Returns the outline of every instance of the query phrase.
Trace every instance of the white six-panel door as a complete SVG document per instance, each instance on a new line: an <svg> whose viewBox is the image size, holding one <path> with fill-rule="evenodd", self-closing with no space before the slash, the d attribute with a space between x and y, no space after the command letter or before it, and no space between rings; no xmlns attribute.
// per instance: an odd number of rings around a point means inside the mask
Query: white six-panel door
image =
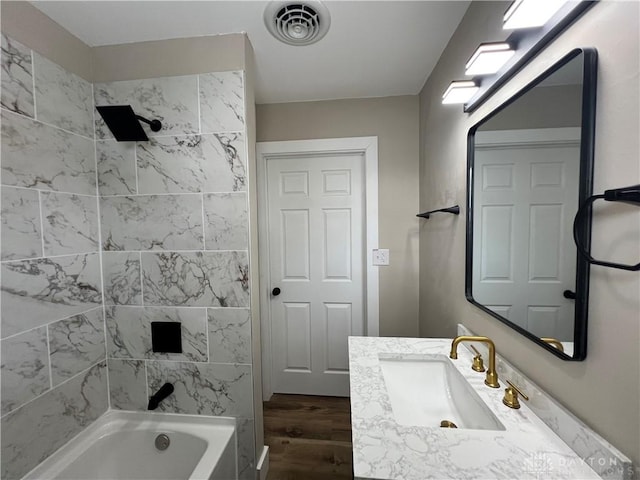
<svg viewBox="0 0 640 480"><path fill-rule="evenodd" d="M362 335L364 330L364 177L363 173L364 159L362 154L322 155L269 158L266 167L267 185L270 289L280 288L280 294L270 296L272 359L272 386L274 392L320 395L349 396L349 389L347 340L349 335Z"/></svg>
<svg viewBox="0 0 640 480"><path fill-rule="evenodd" d="M579 170L579 134L573 129L556 129L556 139L550 142L534 130L502 132L504 141L500 141L501 132L481 132L476 135L477 141L474 165L474 236L473 295L476 300L537 336L552 337L565 341L573 340L574 301L563 297L564 290L575 290L575 249L572 238L572 219L577 209Z"/></svg>

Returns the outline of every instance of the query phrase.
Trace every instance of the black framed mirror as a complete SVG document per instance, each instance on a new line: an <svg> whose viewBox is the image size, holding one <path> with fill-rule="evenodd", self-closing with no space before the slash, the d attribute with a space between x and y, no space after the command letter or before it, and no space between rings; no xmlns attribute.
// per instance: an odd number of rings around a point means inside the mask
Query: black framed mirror
<svg viewBox="0 0 640 480"><path fill-rule="evenodd" d="M470 302L564 360L582 360L586 357L589 280L589 263L577 253L572 234L572 222L579 205L592 194L597 67L597 51L585 48L573 50L511 98L472 127L468 134L466 278L465 293ZM579 235L583 245L590 246L590 219L582 227Z"/></svg>

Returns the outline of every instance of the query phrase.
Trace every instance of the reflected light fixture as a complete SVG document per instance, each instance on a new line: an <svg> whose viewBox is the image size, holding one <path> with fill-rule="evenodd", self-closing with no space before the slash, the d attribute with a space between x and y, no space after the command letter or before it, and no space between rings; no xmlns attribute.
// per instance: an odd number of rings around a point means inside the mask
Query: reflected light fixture
<svg viewBox="0 0 640 480"><path fill-rule="evenodd" d="M568 0L515 0L509 7L504 15L503 30L542 27Z"/></svg>
<svg viewBox="0 0 640 480"><path fill-rule="evenodd" d="M508 43L502 42L486 43L480 44L465 66L465 75L484 75L493 74L499 71L504 64L512 57L515 52Z"/></svg>
<svg viewBox="0 0 640 480"><path fill-rule="evenodd" d="M453 81L449 86L443 95L442 100L442 104L458 104L465 103L472 98L479 89L479 88L474 81Z"/></svg>

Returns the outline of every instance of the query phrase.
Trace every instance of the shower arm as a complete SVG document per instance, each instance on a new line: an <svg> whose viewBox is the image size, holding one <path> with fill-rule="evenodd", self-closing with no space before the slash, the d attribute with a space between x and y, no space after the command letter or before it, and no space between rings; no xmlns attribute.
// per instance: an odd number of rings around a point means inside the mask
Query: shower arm
<svg viewBox="0 0 640 480"><path fill-rule="evenodd" d="M152 120L149 120L141 116L136 114L135 117L139 120L148 124L150 127L152 131L156 132L160 130L162 126L160 121L156 119Z"/></svg>

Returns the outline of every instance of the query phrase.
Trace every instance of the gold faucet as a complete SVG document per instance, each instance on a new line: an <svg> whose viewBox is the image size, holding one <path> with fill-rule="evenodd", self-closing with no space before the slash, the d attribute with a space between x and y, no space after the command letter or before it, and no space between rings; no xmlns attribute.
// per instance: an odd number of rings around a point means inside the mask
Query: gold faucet
<svg viewBox="0 0 640 480"><path fill-rule="evenodd" d="M470 345L471 348L475 353L476 354L473 359L472 368L475 371L479 372L483 372L487 369L485 369L482 357L479 351L472 345Z"/></svg>
<svg viewBox="0 0 640 480"><path fill-rule="evenodd" d="M510 386L505 389L504 399L503 397L503 403L507 406L514 409L520 409L520 404L518 398L518 394L528 401L529 397L521 391L518 387L508 380L507 379L507 384Z"/></svg>
<svg viewBox="0 0 640 480"><path fill-rule="evenodd" d="M546 343L551 345L561 352L564 352L564 348L562 342L554 338L550 337L542 337L539 339Z"/></svg>
<svg viewBox="0 0 640 480"><path fill-rule="evenodd" d="M486 373L485 384L490 387L495 388L499 388L498 376L495 367L495 346L492 340L485 336L466 336L458 336L454 338L451 345L451 349L449 357L452 359L457 359L457 350L458 344L464 341L473 341L485 343L487 344L489 351L489 366Z"/></svg>

